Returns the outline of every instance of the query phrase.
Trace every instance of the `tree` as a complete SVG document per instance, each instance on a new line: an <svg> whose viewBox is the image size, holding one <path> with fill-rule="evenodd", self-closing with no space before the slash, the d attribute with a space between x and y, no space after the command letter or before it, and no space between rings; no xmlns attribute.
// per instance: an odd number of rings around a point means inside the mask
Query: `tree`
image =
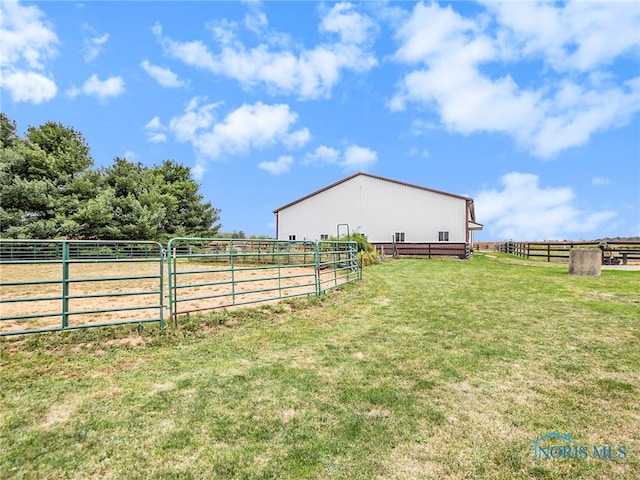
<svg viewBox="0 0 640 480"><path fill-rule="evenodd" d="M165 241L174 236L213 236L219 229L219 212L199 192L199 186L191 177L190 169L172 160L165 160L161 165L149 167L116 156L111 167L94 170L89 148L82 135L72 128L51 121L39 127L29 127L25 140L17 136L15 123L1 113L0 120L0 131L2 147L0 154L0 235L14 238L56 238L72 236L97 237L103 239L158 240Z"/></svg>
<svg viewBox="0 0 640 480"><path fill-rule="evenodd" d="M93 164L93 160L90 155L90 150L82 134L70 127L66 127L59 123L48 122L39 127L29 127L26 137L32 146L37 147L45 153L46 165L46 173L60 190L64 190L68 185L71 179L87 171Z"/></svg>
<svg viewBox="0 0 640 480"><path fill-rule="evenodd" d="M0 112L0 147L1 149L13 147L19 138L17 134L17 129L16 122L8 118L5 113Z"/></svg>
<svg viewBox="0 0 640 480"><path fill-rule="evenodd" d="M110 225L118 228L117 238L146 239L165 241L172 237L181 236L212 236L218 231L220 225L214 225L219 219L219 210L214 209L209 202L204 202L197 183L192 179L190 169L170 160L166 160L159 166L147 167L139 163L134 163L122 158L115 158L112 167L102 170L104 186L113 190L113 218Z"/></svg>
<svg viewBox="0 0 640 480"><path fill-rule="evenodd" d="M214 236L219 230L220 226L218 223L220 210L214 208L210 202L204 202L204 198L199 192L199 186L191 177L190 168L181 165L172 160L165 160L160 166L153 169L151 175L160 187L161 196L166 212L165 221L160 227L166 237L191 235L196 236Z"/></svg>
<svg viewBox="0 0 640 480"><path fill-rule="evenodd" d="M3 116L0 127L3 147L0 156L0 184L2 191L0 206L0 230L5 236L24 238L54 238L78 231L78 225L72 220L72 216L82 199L68 188L86 172L93 162L89 154L89 149L82 135L70 128L56 123L50 122L40 127L29 127L26 139L21 139L15 135L15 124Z"/></svg>

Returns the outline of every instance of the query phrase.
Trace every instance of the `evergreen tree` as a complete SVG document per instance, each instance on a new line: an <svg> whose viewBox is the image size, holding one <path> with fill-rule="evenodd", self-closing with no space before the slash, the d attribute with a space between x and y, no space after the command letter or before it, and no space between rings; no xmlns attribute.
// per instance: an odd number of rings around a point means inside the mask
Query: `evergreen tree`
<svg viewBox="0 0 640 480"><path fill-rule="evenodd" d="M22 238L53 238L76 233L80 227L71 219L82 199L69 188L75 180L80 178L93 163L89 153L89 148L81 134L72 129L56 123L50 122L40 127L30 127L25 139L18 138L15 134L15 123L9 128L10 121L3 115L2 122L2 150L0 154L0 185L2 192L0 199L0 226L3 236Z"/></svg>
<svg viewBox="0 0 640 480"><path fill-rule="evenodd" d="M0 140L2 147L0 154L0 235L11 238L62 238L72 236L106 239L152 240L165 241L174 236L214 236L219 228L219 212L199 192L199 186L191 177L190 169L172 160L165 160L161 165L150 167L116 157L111 167L94 170L89 148L81 134L73 129L51 121L39 127L29 127L25 140L16 135L16 124L2 113L0 119Z"/></svg>

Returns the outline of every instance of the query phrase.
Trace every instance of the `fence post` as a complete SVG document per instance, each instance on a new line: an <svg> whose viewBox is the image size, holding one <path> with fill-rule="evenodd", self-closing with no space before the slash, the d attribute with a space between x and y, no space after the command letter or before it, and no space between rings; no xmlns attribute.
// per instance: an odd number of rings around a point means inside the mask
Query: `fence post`
<svg viewBox="0 0 640 480"><path fill-rule="evenodd" d="M69 307L68 309L69 293L69 244L65 241L62 245L62 307L62 327L63 329L68 327L68 315Z"/></svg>
<svg viewBox="0 0 640 480"><path fill-rule="evenodd" d="M334 244L333 245L332 250L333 248L333 266L334 286L338 285L337 284L337 268L340 260L339 251L340 246L339 245L339 239L338 242Z"/></svg>
<svg viewBox="0 0 640 480"><path fill-rule="evenodd" d="M159 311L160 315L160 330L164 330L164 267L165 255L166 253L162 245L159 245L160 253L160 260L159 264L160 272L159 271L160 278L159 291L160 307ZM145 247L145 258L149 258L149 249Z"/></svg>
<svg viewBox="0 0 640 480"><path fill-rule="evenodd" d="M547 243L547 260L549 264L550 262L550 257L551 259L550 253L551 253L550 249L550 245L551 244Z"/></svg>
<svg viewBox="0 0 640 480"><path fill-rule="evenodd" d="M173 317L173 295L172 288L173 284L172 279L172 267L171 263L173 254L171 239L167 244L166 255L165 259L167 263L167 274L168 289L167 293L168 297L169 319L171 321Z"/></svg>
<svg viewBox="0 0 640 480"><path fill-rule="evenodd" d="M275 244L278 245L278 251L276 256L277 260L278 282L278 296L281 297L282 295L282 270L281 265L282 253L279 247L279 241Z"/></svg>
<svg viewBox="0 0 640 480"><path fill-rule="evenodd" d="M231 286L232 304L235 305L236 299L235 300L236 295L235 290L235 278L234 257L234 253L233 240L230 240L229 245L230 264L231 276Z"/></svg>
<svg viewBox="0 0 640 480"><path fill-rule="evenodd" d="M177 315L174 314L174 309L175 301L174 296L173 267L172 263L175 256L175 248L172 243L173 241L172 239L168 242L167 249L167 254L168 280L168 295L169 303L170 321L173 317L174 322L174 326L177 321Z"/></svg>
<svg viewBox="0 0 640 480"><path fill-rule="evenodd" d="M316 296L319 297L321 293L321 289L319 269L319 257L320 253L319 244L320 242L317 241L313 243L314 247L314 272L316 291Z"/></svg>

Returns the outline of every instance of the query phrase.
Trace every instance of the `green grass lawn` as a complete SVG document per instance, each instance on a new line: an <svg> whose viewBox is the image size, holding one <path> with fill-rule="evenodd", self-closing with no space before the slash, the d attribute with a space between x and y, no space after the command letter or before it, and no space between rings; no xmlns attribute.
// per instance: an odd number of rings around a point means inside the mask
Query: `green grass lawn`
<svg viewBox="0 0 640 480"><path fill-rule="evenodd" d="M550 478L637 479L640 475L640 272L604 271L600 277L569 277L566 266L526 261L504 254L476 254L470 261L404 259L365 269L362 281L321 298L182 320L163 332L147 326L140 337L132 326L0 339L0 478L68 479L113 478L289 479ZM534 440L553 431L573 437L576 446L589 448L589 458L534 458ZM624 447L624 459L593 458L592 446L618 453ZM552 438L542 443L548 449L568 443Z"/></svg>

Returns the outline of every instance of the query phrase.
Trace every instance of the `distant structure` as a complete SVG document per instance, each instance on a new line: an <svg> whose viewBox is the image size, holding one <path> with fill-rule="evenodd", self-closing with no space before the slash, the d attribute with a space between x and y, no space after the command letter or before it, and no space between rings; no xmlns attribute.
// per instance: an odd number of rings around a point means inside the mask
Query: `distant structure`
<svg viewBox="0 0 640 480"><path fill-rule="evenodd" d="M420 255L466 255L473 242L473 232L482 229L482 224L476 223L473 199L466 197L365 173L358 172L274 210L276 218L276 237L280 240L320 240L356 232L366 235L370 243L389 254Z"/></svg>

